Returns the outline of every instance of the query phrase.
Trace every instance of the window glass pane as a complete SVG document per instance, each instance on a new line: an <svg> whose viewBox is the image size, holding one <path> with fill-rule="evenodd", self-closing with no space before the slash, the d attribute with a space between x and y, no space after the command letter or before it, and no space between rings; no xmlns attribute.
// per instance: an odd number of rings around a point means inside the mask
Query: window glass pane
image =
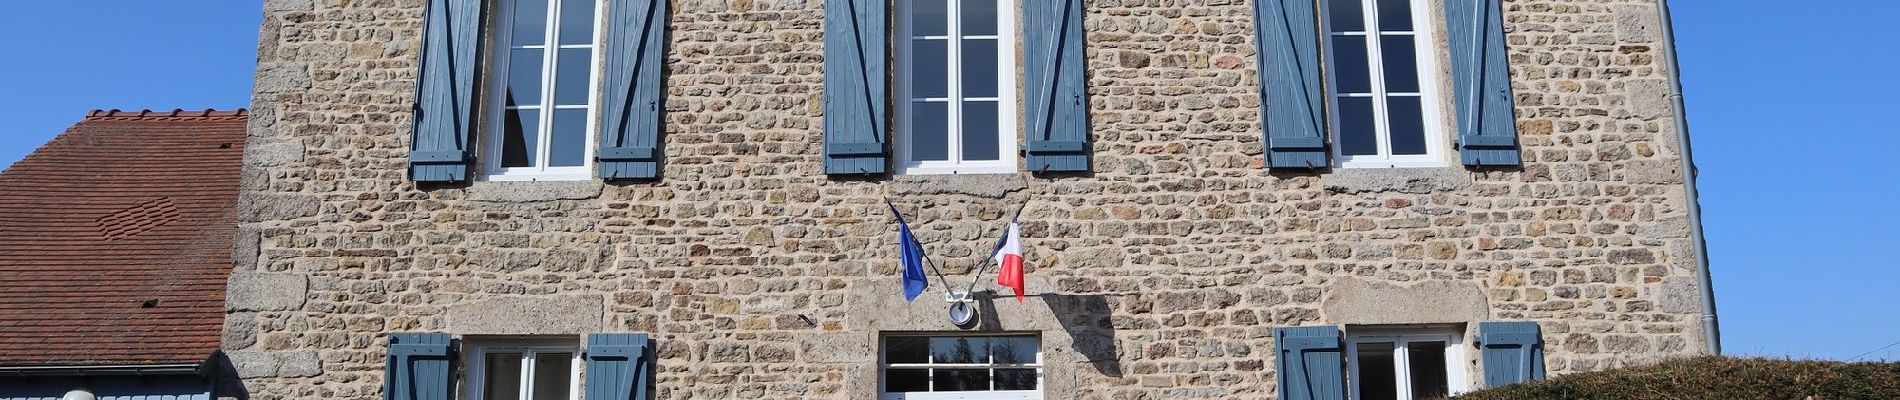
<svg viewBox="0 0 1900 400"><path fill-rule="evenodd" d="M1343 155L1377 155L1375 116L1373 106L1373 99L1368 97L1344 97L1338 99L1339 107L1338 117L1339 145Z"/></svg>
<svg viewBox="0 0 1900 400"><path fill-rule="evenodd" d="M548 5L546 0L514 0L511 10L513 14L512 35L511 44L516 46L535 45L544 44L545 40Z"/></svg>
<svg viewBox="0 0 1900 400"><path fill-rule="evenodd" d="M991 350L995 363L1002 364L1032 364L1037 363L1038 341L1037 337L1023 336L1014 336L1010 337L991 337Z"/></svg>
<svg viewBox="0 0 1900 400"><path fill-rule="evenodd" d="M1033 390L1037 389L1037 371L1029 369L1015 370L1010 370L1000 369L995 371L994 378L994 384L995 390Z"/></svg>
<svg viewBox="0 0 1900 400"><path fill-rule="evenodd" d="M936 337L930 339L933 363L942 364L965 364L987 362L987 341L983 338L955 337Z"/></svg>
<svg viewBox="0 0 1900 400"><path fill-rule="evenodd" d="M996 0L964 0L959 5L961 9L961 22L963 26L962 36L980 35L997 35L997 23Z"/></svg>
<svg viewBox="0 0 1900 400"><path fill-rule="evenodd" d="M1382 73L1386 85L1385 90L1389 93L1415 93L1419 91L1418 64L1414 37L1409 35L1382 35L1380 49L1383 68Z"/></svg>
<svg viewBox="0 0 1900 400"><path fill-rule="evenodd" d="M947 35L948 16L946 0L917 0L911 3L911 34L917 36L942 36Z"/></svg>
<svg viewBox="0 0 1900 400"><path fill-rule="evenodd" d="M541 85L543 57L543 49L516 49L509 52L507 90L507 106L528 106L541 104Z"/></svg>
<svg viewBox="0 0 1900 400"><path fill-rule="evenodd" d="M915 370L899 369L891 369L886 371L885 392L924 392L929 390L930 379L928 370L919 369Z"/></svg>
<svg viewBox="0 0 1900 400"><path fill-rule="evenodd" d="M1427 144L1425 138L1423 112L1419 97L1403 96L1394 96L1387 99L1390 134L1390 146L1393 155L1421 155L1427 153Z"/></svg>
<svg viewBox="0 0 1900 400"><path fill-rule="evenodd" d="M886 362L900 364L909 363L920 364L928 362L928 337L892 337L887 340L886 351Z"/></svg>
<svg viewBox="0 0 1900 400"><path fill-rule="evenodd" d="M1398 399L1396 377L1392 343L1360 343L1354 365L1360 380L1358 387L1360 400L1394 400Z"/></svg>
<svg viewBox="0 0 1900 400"><path fill-rule="evenodd" d="M948 98L947 84L949 80L948 65L949 55L946 40L919 39L913 41L911 64L912 68L910 80L913 86L911 96L918 98Z"/></svg>
<svg viewBox="0 0 1900 400"><path fill-rule="evenodd" d="M593 32L595 24L595 17L594 8L597 0L561 0L561 5L559 39L559 44L592 44L594 37Z"/></svg>
<svg viewBox="0 0 1900 400"><path fill-rule="evenodd" d="M550 142L549 167L578 166L584 165L584 156L586 148L587 109L557 109L552 112L554 117Z"/></svg>
<svg viewBox="0 0 1900 400"><path fill-rule="evenodd" d="M1000 145L999 147L998 104L993 101L965 101L963 105L962 113L961 138L962 159L966 161L991 161L999 159Z"/></svg>
<svg viewBox="0 0 1900 400"><path fill-rule="evenodd" d="M1329 7L1328 11L1330 27L1332 32L1351 32L1364 30L1364 16L1361 0L1327 0Z"/></svg>
<svg viewBox="0 0 1900 400"><path fill-rule="evenodd" d="M1339 93L1367 93L1371 92L1369 64L1365 36L1333 36L1332 57Z"/></svg>
<svg viewBox="0 0 1900 400"><path fill-rule="evenodd" d="M963 46L961 56L962 92L961 96L965 98L990 98L997 97L998 87L998 62L997 41L993 39L966 39L962 41Z"/></svg>
<svg viewBox="0 0 1900 400"><path fill-rule="evenodd" d="M535 355L535 365L532 384L532 400L566 400L571 398L569 391L573 353L541 353Z"/></svg>
<svg viewBox="0 0 1900 400"><path fill-rule="evenodd" d="M520 379L522 364L522 355L518 353L491 353L486 355L483 393L485 398L489 400L519 400L521 385Z"/></svg>
<svg viewBox="0 0 1900 400"><path fill-rule="evenodd" d="M533 109L503 110L501 150L501 162L503 167L532 167L536 165L538 144L539 111Z"/></svg>
<svg viewBox="0 0 1900 400"><path fill-rule="evenodd" d="M948 161L948 103L938 102L912 102L910 138L911 156L913 161ZM935 343L933 339L932 347L934 352Z"/></svg>
<svg viewBox="0 0 1900 400"><path fill-rule="evenodd" d="M1410 8L1410 0L1376 0L1378 11L1378 26L1381 31L1408 31L1412 29L1412 22Z"/></svg>
<svg viewBox="0 0 1900 400"><path fill-rule="evenodd" d="M590 72L593 65L591 61L591 49L560 49L558 53L555 99L555 105L584 105L589 104L590 84Z"/></svg>
<svg viewBox="0 0 1900 400"><path fill-rule="evenodd" d="M1413 399L1434 399L1446 397L1449 393L1449 383L1446 369L1445 342L1412 342L1407 344L1410 383Z"/></svg>
<svg viewBox="0 0 1900 400"><path fill-rule="evenodd" d="M965 391L989 391L989 370L958 370L938 369L933 372L934 392Z"/></svg>

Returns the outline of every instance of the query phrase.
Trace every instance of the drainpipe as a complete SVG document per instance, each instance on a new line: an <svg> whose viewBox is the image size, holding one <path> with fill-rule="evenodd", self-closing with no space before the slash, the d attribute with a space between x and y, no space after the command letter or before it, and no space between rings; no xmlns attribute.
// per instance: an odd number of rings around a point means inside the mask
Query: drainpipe
<svg viewBox="0 0 1900 400"><path fill-rule="evenodd" d="M1657 0L1660 13L1663 51L1670 77L1671 91L1667 96L1672 103L1674 127L1682 157L1682 176L1687 202L1690 234L1696 257L1701 300L1701 319L1707 355L1721 355L1720 335L1708 251L1703 232L1701 213L1696 182L1697 172L1693 159L1690 142L1680 68L1675 45L1673 22L1667 0Z"/></svg>

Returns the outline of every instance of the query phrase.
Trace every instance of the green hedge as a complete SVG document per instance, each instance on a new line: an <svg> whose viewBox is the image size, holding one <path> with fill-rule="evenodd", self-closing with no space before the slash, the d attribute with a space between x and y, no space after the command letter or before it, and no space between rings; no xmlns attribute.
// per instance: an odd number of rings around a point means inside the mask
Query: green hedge
<svg viewBox="0 0 1900 400"><path fill-rule="evenodd" d="M1785 399L1808 400L1861 399L1900 399L1900 363L1848 363L1828 361L1805 361L1751 358L1699 357L1673 360L1654 365L1564 375L1546 381L1515 385L1473 392L1455 398L1461 400L1602 399Z"/></svg>

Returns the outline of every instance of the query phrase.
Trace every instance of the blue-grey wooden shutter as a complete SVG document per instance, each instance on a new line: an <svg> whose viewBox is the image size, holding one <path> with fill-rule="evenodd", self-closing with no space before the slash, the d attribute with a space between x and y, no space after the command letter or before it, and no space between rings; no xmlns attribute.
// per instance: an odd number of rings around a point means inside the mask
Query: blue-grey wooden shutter
<svg viewBox="0 0 1900 400"><path fill-rule="evenodd" d="M885 144L886 126L886 2L879 0L824 0L824 116L823 120L824 168L826 174L880 174L886 171L888 149Z"/></svg>
<svg viewBox="0 0 1900 400"><path fill-rule="evenodd" d="M588 336L585 370L586 376L584 391L588 400L646 400L652 397L650 379L654 353L649 348L647 335L634 333L595 333Z"/></svg>
<svg viewBox="0 0 1900 400"><path fill-rule="evenodd" d="M1323 91L1317 17L1314 2L1305 0L1254 0L1256 44L1266 159L1269 168L1322 168L1330 166L1325 140Z"/></svg>
<svg viewBox="0 0 1900 400"><path fill-rule="evenodd" d="M1090 150L1085 68L1082 0L1024 0L1022 6L1024 18L1024 37L1025 109L1027 125L1024 150L1027 168L1031 171L1085 172L1090 169Z"/></svg>
<svg viewBox="0 0 1900 400"><path fill-rule="evenodd" d="M1341 332L1337 326L1316 326L1312 327L1284 327L1275 329L1275 342L1277 350L1276 367L1280 400L1341 400L1345 398L1344 379L1342 359Z"/></svg>
<svg viewBox="0 0 1900 400"><path fill-rule="evenodd" d="M1496 387L1545 378L1544 355L1539 326L1533 322L1481 322L1479 330L1485 380L1488 387Z"/></svg>
<svg viewBox="0 0 1900 400"><path fill-rule="evenodd" d="M609 180L620 179L644 179L657 177L660 154L659 137L663 121L658 106L661 102L664 40L668 23L667 0L612 0L609 5L610 13L607 41L606 79L602 102L603 114L596 160L599 177Z"/></svg>
<svg viewBox="0 0 1900 400"><path fill-rule="evenodd" d="M456 182L468 180L470 155L469 145L476 113L474 95L483 21L483 0L429 0L424 21L424 35L418 80L418 94L414 110L409 166L410 179L420 182Z"/></svg>
<svg viewBox="0 0 1900 400"><path fill-rule="evenodd" d="M446 400L451 398L453 374L451 362L451 337L445 333L389 333L384 382L384 400Z"/></svg>
<svg viewBox="0 0 1900 400"><path fill-rule="evenodd" d="M1513 166L1521 164L1517 136L1500 0L1447 0L1445 4L1452 62L1454 102L1458 120L1459 148L1463 164L1470 166Z"/></svg>

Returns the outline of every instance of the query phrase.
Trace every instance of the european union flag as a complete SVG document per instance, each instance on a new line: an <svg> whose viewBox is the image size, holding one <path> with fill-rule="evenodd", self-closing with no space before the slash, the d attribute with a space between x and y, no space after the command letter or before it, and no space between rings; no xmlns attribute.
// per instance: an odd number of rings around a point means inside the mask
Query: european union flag
<svg viewBox="0 0 1900 400"><path fill-rule="evenodd" d="M901 282L907 302L912 302L927 289L927 279L923 268L923 250L915 238L901 215L894 206L890 207L900 226L900 261L902 265Z"/></svg>

